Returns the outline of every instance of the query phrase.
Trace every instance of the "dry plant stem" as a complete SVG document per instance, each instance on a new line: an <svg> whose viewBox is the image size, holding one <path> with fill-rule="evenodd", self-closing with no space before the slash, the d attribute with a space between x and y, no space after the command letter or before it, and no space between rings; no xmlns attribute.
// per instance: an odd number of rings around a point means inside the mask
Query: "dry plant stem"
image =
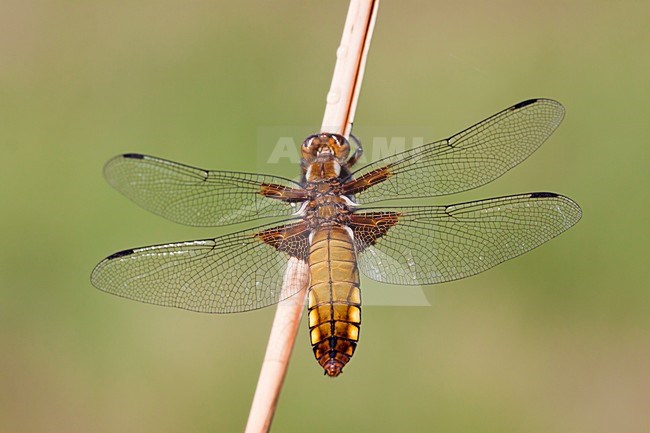
<svg viewBox="0 0 650 433"><path fill-rule="evenodd" d="M297 294L279 303L277 308L256 390L246 428L246 433L257 433L269 431L291 354L304 306L309 278L306 264L295 259L291 259L284 278L283 291L295 292L301 290ZM337 52L337 60L330 90L327 96L327 103L321 129L322 132L338 133L348 136L351 129L376 16L379 0L351 0L341 42Z"/></svg>
<svg viewBox="0 0 650 433"><path fill-rule="evenodd" d="M351 0L341 42L337 51L337 60L330 89L327 98L327 103L321 128L322 132L338 133L348 137L351 131L364 72L366 60L375 23L379 0L365 0L359 1Z"/></svg>

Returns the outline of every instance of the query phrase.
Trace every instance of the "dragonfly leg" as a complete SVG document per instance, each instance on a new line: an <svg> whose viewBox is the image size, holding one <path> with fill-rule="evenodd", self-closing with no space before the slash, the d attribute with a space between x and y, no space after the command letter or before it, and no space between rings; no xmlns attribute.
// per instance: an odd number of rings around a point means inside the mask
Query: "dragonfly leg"
<svg viewBox="0 0 650 433"><path fill-rule="evenodd" d="M351 132L350 136L356 144L357 146L356 150L347 162L347 167L352 167L359 160L363 153L363 148L359 140Z"/></svg>

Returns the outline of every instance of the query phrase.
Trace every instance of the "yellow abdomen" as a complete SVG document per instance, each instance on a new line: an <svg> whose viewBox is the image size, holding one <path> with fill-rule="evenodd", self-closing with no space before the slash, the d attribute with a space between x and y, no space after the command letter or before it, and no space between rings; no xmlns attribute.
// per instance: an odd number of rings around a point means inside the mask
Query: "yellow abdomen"
<svg viewBox="0 0 650 433"><path fill-rule="evenodd" d="M361 298L359 284L359 277L353 240L350 234L344 227L334 225L324 227L314 232L310 247L309 260L310 283L308 304L309 316L310 337L316 359L330 377L338 376L353 354L358 340L361 317Z"/></svg>

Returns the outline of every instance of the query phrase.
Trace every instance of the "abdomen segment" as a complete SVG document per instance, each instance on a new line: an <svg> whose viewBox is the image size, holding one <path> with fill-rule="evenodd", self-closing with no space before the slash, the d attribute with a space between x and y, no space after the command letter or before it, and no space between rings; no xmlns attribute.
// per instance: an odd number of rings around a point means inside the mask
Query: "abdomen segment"
<svg viewBox="0 0 650 433"><path fill-rule="evenodd" d="M326 374L332 377L338 376L353 354L358 341L361 318L361 298L359 286L359 277L353 240L348 230L340 226L328 226L315 231L310 246L309 260L310 282L308 307L309 317L310 337L316 359L324 369Z"/></svg>

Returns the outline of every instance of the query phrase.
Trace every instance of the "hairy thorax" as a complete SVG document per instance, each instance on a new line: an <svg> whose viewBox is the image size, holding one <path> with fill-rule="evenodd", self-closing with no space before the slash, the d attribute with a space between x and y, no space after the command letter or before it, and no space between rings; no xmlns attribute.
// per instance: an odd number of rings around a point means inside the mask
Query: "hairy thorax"
<svg viewBox="0 0 650 433"><path fill-rule="evenodd" d="M305 186L308 192L309 199L305 204L303 209L305 221L306 219L312 228L335 224L347 225L350 220L351 211L354 204L349 198L341 194L341 191L339 179L330 179L328 180L321 180L314 182L308 182Z"/></svg>
<svg viewBox="0 0 650 433"><path fill-rule="evenodd" d="M310 225L312 229L319 227L336 224L347 225L350 219L353 203L349 198L343 195L341 184L342 167L332 153L319 157L310 163L306 163L307 168L303 185L309 198L305 204L303 210L305 219Z"/></svg>

